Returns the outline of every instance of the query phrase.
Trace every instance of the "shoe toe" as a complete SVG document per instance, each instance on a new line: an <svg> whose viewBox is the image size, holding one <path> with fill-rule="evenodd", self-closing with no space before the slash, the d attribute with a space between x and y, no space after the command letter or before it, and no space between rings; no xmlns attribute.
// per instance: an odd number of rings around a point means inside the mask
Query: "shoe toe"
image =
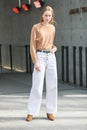
<svg viewBox="0 0 87 130"><path fill-rule="evenodd" d="M47 118L52 121L54 120L54 115L52 114L47 113Z"/></svg>
<svg viewBox="0 0 87 130"><path fill-rule="evenodd" d="M31 115L27 115L26 120L27 121L32 121L33 116Z"/></svg>

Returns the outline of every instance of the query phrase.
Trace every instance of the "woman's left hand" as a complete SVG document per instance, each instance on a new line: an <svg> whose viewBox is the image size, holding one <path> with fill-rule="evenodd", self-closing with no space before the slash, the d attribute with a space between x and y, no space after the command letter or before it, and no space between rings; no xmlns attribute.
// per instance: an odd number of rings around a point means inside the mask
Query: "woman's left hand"
<svg viewBox="0 0 87 130"><path fill-rule="evenodd" d="M57 51L57 47L53 47L50 51L51 53L55 53Z"/></svg>

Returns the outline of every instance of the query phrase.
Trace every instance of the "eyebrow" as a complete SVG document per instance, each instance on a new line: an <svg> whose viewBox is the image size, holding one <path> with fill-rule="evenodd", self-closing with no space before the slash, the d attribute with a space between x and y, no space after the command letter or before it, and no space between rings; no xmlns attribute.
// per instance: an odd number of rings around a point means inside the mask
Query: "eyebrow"
<svg viewBox="0 0 87 130"><path fill-rule="evenodd" d="M45 14L44 16L51 16L53 15L49 15Z"/></svg>

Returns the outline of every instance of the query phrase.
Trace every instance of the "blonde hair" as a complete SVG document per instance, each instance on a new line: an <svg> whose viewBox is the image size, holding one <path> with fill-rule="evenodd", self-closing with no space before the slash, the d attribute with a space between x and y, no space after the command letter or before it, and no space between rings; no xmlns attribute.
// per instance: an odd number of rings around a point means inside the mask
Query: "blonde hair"
<svg viewBox="0 0 87 130"><path fill-rule="evenodd" d="M53 24L54 22L54 10L51 8L53 7L47 6L45 7L44 7L41 13L40 17L40 21L42 24L43 20L43 17L42 17L45 11L51 11L52 15L52 17L50 23Z"/></svg>

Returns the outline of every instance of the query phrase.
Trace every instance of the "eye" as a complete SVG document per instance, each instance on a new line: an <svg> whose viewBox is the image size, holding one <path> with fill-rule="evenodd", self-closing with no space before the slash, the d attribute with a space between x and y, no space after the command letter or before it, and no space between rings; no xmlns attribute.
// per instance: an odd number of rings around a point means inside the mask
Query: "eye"
<svg viewBox="0 0 87 130"><path fill-rule="evenodd" d="M51 17L51 15L43 15L46 17Z"/></svg>

